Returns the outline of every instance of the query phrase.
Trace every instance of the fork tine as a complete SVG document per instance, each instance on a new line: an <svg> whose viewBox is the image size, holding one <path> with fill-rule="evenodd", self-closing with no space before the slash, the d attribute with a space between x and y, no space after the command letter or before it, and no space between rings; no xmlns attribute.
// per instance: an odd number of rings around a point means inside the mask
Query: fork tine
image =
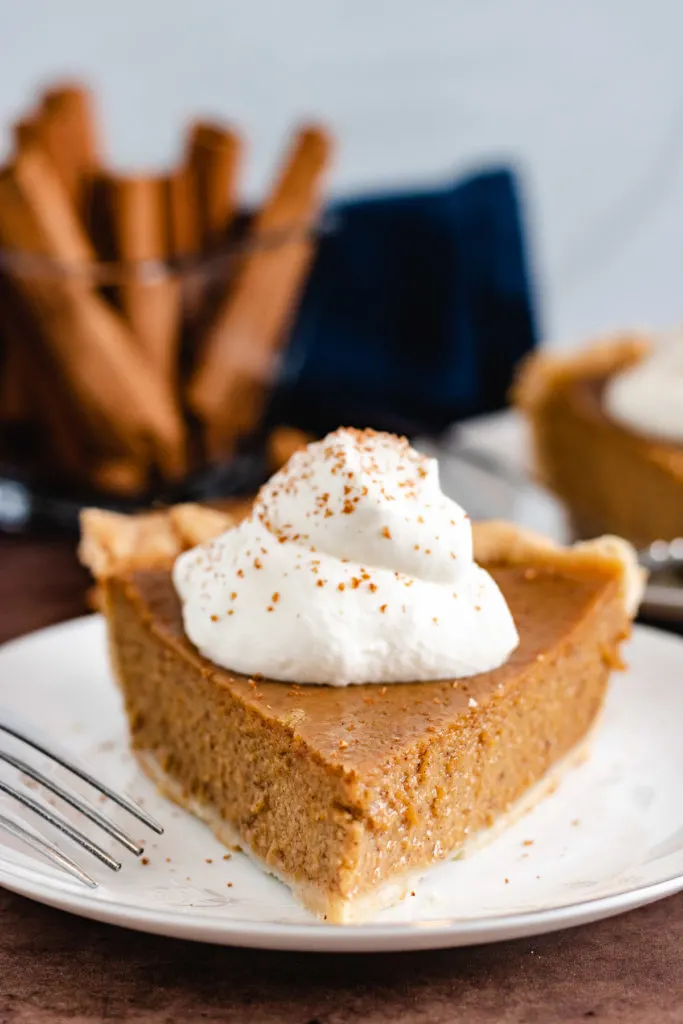
<svg viewBox="0 0 683 1024"><path fill-rule="evenodd" d="M0 750L0 760L9 764L57 796L101 828L108 834L137 856L141 855L144 851L143 847L139 845L128 835L114 823L84 801L66 790L24 761Z"/></svg>
<svg viewBox="0 0 683 1024"><path fill-rule="evenodd" d="M48 842L41 837L29 831L7 817L0 815L0 828L24 842L52 862L82 882L90 888L96 888L98 883L82 870L76 863L53 844Z"/></svg>
<svg viewBox="0 0 683 1024"><path fill-rule="evenodd" d="M14 798L25 807L31 810L66 835L73 841L92 854L111 869L117 872L121 867L121 863L117 861L98 845L92 841L84 834L74 828L64 819L59 815L48 810L30 797L0 780L0 791Z"/></svg>
<svg viewBox="0 0 683 1024"><path fill-rule="evenodd" d="M52 760L90 785L120 807L128 812L158 835L163 834L163 827L156 822L151 816L126 797L118 794L106 785L99 781L83 769L59 755L54 753L23 733L3 723L0 723L0 730L31 747L35 750Z"/></svg>

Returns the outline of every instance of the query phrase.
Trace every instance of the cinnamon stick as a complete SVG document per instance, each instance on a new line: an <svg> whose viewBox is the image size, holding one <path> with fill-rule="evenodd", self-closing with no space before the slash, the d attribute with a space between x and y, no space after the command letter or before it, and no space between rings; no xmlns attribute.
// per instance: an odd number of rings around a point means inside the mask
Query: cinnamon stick
<svg viewBox="0 0 683 1024"><path fill-rule="evenodd" d="M0 344L2 348L2 359L0 369L0 422L20 422L31 419L26 382L23 378L25 362L22 358L21 348L24 343L16 324L3 304L0 308ZM19 153L25 146L39 143L39 134L34 116L27 116L12 124L12 132L15 153ZM0 279L0 303L2 302L3 286Z"/></svg>
<svg viewBox="0 0 683 1024"><path fill-rule="evenodd" d="M168 223L167 232L169 255L181 259L198 253L202 247L197 194L193 171L189 163L185 163L171 172L166 180L166 198Z"/></svg>
<svg viewBox="0 0 683 1024"><path fill-rule="evenodd" d="M42 445L48 458L71 477L84 479L87 471L85 446L78 437L79 429L68 412L63 389L54 381L55 371L45 360L41 352L30 311L21 308L11 293L7 282L0 281L0 332L5 344L5 362L2 375L2 392L0 396L0 417L17 421L33 422L41 428ZM12 127L15 157L28 147L43 147L43 136L36 112L16 121ZM52 377L53 385L48 385Z"/></svg>
<svg viewBox="0 0 683 1024"><path fill-rule="evenodd" d="M167 231L164 180L160 177L135 177L109 176L106 180L106 193L108 200L113 241L118 260L130 264L129 274L118 289L121 308L143 352L171 393L176 391L179 335L179 294L177 278L164 264L167 254ZM147 274L138 264L149 261ZM158 261L156 270L151 261Z"/></svg>
<svg viewBox="0 0 683 1024"><path fill-rule="evenodd" d="M291 233L288 239L260 247L247 254L233 286L227 292L200 346L200 363L191 379L188 392L188 403L205 425L207 448L212 457L230 454L239 436L251 430L261 413L273 365L273 356L295 304L313 253L310 230L317 217L322 199L321 192L322 178L330 160L331 140L321 128L307 126L298 133L289 151L279 176L252 226L252 237L255 243L281 231Z"/></svg>
<svg viewBox="0 0 683 1024"><path fill-rule="evenodd" d="M35 116L26 116L13 124L12 129L12 133L14 141L15 152L20 152L25 146L29 145L40 144L41 140L40 133Z"/></svg>
<svg viewBox="0 0 683 1024"><path fill-rule="evenodd" d="M200 238L203 246L209 248L219 245L225 238L237 207L236 187L243 141L234 130L212 122L197 122L191 127L189 147L189 160L194 174L198 208Z"/></svg>
<svg viewBox="0 0 683 1024"><path fill-rule="evenodd" d="M23 398L30 413L30 419L36 430L37 444L34 453L37 462L42 463L45 469L54 472L55 468L68 477L82 483L88 479L89 452L83 423L79 422L76 410L65 393L58 372L40 341L30 309L22 302L7 280L0 279L0 332L5 338L10 337L15 343L14 351L17 372L23 387Z"/></svg>
<svg viewBox="0 0 683 1024"><path fill-rule="evenodd" d="M100 164L100 159L93 100L89 91L78 84L66 84L51 89L44 94L42 104L37 121L37 127L41 142L73 204L83 217L87 217L90 195L89 191L91 179Z"/></svg>
<svg viewBox="0 0 683 1024"><path fill-rule="evenodd" d="M0 177L0 245L10 249L33 252L74 270L71 274L12 272L12 281L33 310L45 342L80 413L98 438L143 461L155 456L163 472L173 477L185 471L184 426L166 387L137 346L128 328L96 291L84 270L93 256L92 247L78 221L61 182L38 148L27 148Z"/></svg>
<svg viewBox="0 0 683 1024"><path fill-rule="evenodd" d="M167 248L169 257L180 262L179 277L179 302L181 317L181 335L193 333L196 322L202 314L206 284L201 262L190 258L198 257L202 249L202 241L196 177L191 162L187 159L168 175L165 182L167 231Z"/></svg>

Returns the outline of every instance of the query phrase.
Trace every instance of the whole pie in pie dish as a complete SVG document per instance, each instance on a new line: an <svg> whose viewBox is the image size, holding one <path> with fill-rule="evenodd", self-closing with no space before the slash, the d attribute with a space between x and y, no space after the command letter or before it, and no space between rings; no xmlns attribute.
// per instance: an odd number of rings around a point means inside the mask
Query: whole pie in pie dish
<svg viewBox="0 0 683 1024"><path fill-rule="evenodd" d="M631 334L608 339L567 355L547 352L532 355L523 367L512 398L530 423L537 471L545 484L565 503L572 516L578 535L586 537L606 531L621 535L640 548L658 539L670 540L683 534L683 442L631 428L623 419L615 419L608 407L605 394L618 376L647 364L653 354L653 340L648 336ZM679 409L683 419L683 385L675 382L680 389ZM651 401L657 403L657 391L651 391Z"/></svg>
<svg viewBox="0 0 683 1024"><path fill-rule="evenodd" d="M474 555L500 589L519 633L519 645L498 667L469 676L381 685L381 680L355 685L301 685L228 669L205 657L187 635L172 563L188 565L220 549L239 516L191 505L131 518L93 510L84 512L81 557L96 575L107 622L112 665L123 694L135 756L163 793L207 822L222 841L238 844L269 872L284 881L307 908L332 923L363 920L402 898L431 865L461 852L543 794L554 772L580 750L602 706L610 673L621 666L620 648L627 635L642 592L643 578L628 544L610 536L565 549L507 523L493 522L473 524ZM264 632L262 650L265 658L269 642Z"/></svg>

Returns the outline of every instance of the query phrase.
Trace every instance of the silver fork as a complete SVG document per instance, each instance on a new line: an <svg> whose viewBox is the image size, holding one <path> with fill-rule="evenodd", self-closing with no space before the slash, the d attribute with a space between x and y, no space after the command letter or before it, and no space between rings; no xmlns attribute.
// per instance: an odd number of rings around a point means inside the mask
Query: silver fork
<svg viewBox="0 0 683 1024"><path fill-rule="evenodd" d="M145 849L115 823L109 819L76 794L69 791L19 757L0 749L0 761L5 762L79 812L135 856L141 856ZM0 731L36 751L71 773L139 821L158 835L163 834L163 829L149 814L128 798L117 793L82 768L46 747L12 725L0 721ZM21 805L57 829L72 841L114 871L120 871L121 863L58 813L50 810L27 794L0 779L0 791L14 799ZM90 888L95 888L98 884L81 867L54 844L0 813L0 829L20 840Z"/></svg>

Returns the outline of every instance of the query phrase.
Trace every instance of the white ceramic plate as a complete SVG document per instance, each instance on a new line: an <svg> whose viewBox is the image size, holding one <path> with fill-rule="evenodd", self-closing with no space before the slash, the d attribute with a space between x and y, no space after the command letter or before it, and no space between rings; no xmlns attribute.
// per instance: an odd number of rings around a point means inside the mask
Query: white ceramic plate
<svg viewBox="0 0 683 1024"><path fill-rule="evenodd" d="M120 700L108 671L102 620L89 617L37 633L5 646L0 652L0 705L61 745L101 777L135 797L167 827L163 837L146 836L147 865L123 852L123 869L116 875L65 842L63 847L101 883L91 891L0 834L0 884L39 901L88 917L145 931L217 943L281 949L348 951L404 950L481 943L541 933L619 913L683 889L683 802L680 795L683 772L683 640L638 627L628 649L629 671L615 677L589 759L567 775L557 790L515 825L469 859L442 864L417 886L414 895L365 926L338 927L319 923L293 901L285 887L256 868L239 852L224 860L225 851L202 825L158 796L137 769L126 747L126 731ZM9 798L0 797L0 812L10 814Z"/></svg>

